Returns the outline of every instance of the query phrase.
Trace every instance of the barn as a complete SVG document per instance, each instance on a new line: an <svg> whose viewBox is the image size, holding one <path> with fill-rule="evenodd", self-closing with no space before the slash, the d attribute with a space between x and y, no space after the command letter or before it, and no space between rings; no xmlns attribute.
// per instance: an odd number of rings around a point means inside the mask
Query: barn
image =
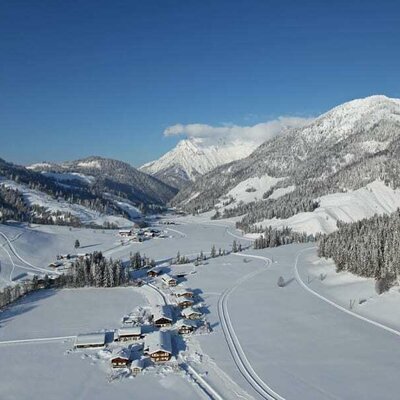
<svg viewBox="0 0 400 400"><path fill-rule="evenodd" d="M172 356L172 345L170 332L166 331L157 331L147 335L145 342L144 354L150 356L153 362L162 362L169 361Z"/></svg>
<svg viewBox="0 0 400 400"><path fill-rule="evenodd" d="M123 327L116 330L114 337L114 341L124 342L129 341L135 341L139 340L143 338L141 326L134 326L132 327Z"/></svg>
<svg viewBox="0 0 400 400"><path fill-rule="evenodd" d="M75 348L95 348L104 347L105 343L105 334L104 332L102 333L97 333L81 334L76 337L75 344Z"/></svg>
<svg viewBox="0 0 400 400"><path fill-rule="evenodd" d="M155 326L162 327L169 326L172 324L173 320L172 311L170 306L166 305L161 305L163 306L156 306L153 312L153 323Z"/></svg>

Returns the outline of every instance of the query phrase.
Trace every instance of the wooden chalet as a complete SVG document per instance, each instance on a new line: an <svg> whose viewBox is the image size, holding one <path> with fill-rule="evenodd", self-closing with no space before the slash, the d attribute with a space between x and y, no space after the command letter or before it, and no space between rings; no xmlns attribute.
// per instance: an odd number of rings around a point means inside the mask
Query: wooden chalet
<svg viewBox="0 0 400 400"><path fill-rule="evenodd" d="M189 297L180 297L177 299L177 303L179 307L183 309L184 308L191 307L194 303L193 299Z"/></svg>
<svg viewBox="0 0 400 400"><path fill-rule="evenodd" d="M115 368L125 368L129 365L131 361L130 356L130 352L124 350L111 357L110 362L112 367Z"/></svg>
<svg viewBox="0 0 400 400"><path fill-rule="evenodd" d="M173 287L177 285L177 280L169 275L167 274L163 274L161 277L162 280L164 284L166 284L168 286Z"/></svg>
<svg viewBox="0 0 400 400"><path fill-rule="evenodd" d="M179 334L188 334L194 332L197 328L197 323L193 320L181 319L176 324L178 331Z"/></svg>
<svg viewBox="0 0 400 400"><path fill-rule="evenodd" d="M197 309L191 307L187 307L189 308L186 308L181 311L181 315L186 319L193 320L201 319L202 315L202 313Z"/></svg>
<svg viewBox="0 0 400 400"><path fill-rule="evenodd" d="M157 276L161 275L162 271L162 268L160 267L156 267L149 269L147 272L147 276L153 277L157 277Z"/></svg>
<svg viewBox="0 0 400 400"><path fill-rule="evenodd" d="M156 363L161 362L165 362L170 360L172 356L172 347L171 336L169 331L156 331L146 336L144 351L144 354L150 356L151 360Z"/></svg>
<svg viewBox="0 0 400 400"><path fill-rule="evenodd" d="M89 334L81 334L76 337L75 344L75 348L97 348L104 347L105 343L105 333L91 333Z"/></svg>
<svg viewBox="0 0 400 400"><path fill-rule="evenodd" d="M169 305L164 305L162 306L156 306L153 312L153 323L155 326L162 327L169 326L172 324L173 320L172 311Z"/></svg>
<svg viewBox="0 0 400 400"><path fill-rule="evenodd" d="M139 340L143 338L141 326L134 326L132 327L124 327L117 329L114 335L114 341L123 342L131 341L135 341Z"/></svg>

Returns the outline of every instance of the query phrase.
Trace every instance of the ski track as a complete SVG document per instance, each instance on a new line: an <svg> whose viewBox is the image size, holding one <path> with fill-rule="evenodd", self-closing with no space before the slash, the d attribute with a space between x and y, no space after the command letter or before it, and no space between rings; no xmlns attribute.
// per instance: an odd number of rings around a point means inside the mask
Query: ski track
<svg viewBox="0 0 400 400"><path fill-rule="evenodd" d="M277 393L262 380L253 369L242 348L233 327L229 314L227 303L230 295L243 283L249 279L265 271L264 269L251 272L238 280L234 286L224 291L218 302L218 314L220 319L223 332L233 359L240 372L253 389L263 398L269 400L284 400L284 398ZM270 265L272 261L267 257L252 255L235 253L236 256L248 257L263 260L266 266Z"/></svg>
<svg viewBox="0 0 400 400"><path fill-rule="evenodd" d="M0 232L0 234L6 241L11 251L17 259L19 259L23 264L27 265L32 269L42 272L49 273L54 273L60 275L60 272L47 270L43 268L38 267L33 265L21 257L15 249L8 237L2 232Z"/></svg>
<svg viewBox="0 0 400 400"><path fill-rule="evenodd" d="M395 335L400 336L400 331L394 329L381 323L375 321L354 312L349 310L344 307L325 297L315 291L308 286L301 278L298 269L298 262L301 254L307 251L314 250L317 248L315 246L310 248L304 249L298 252L296 258L294 265L294 273L296 281L307 291L311 294L317 297L321 300L329 304L339 310L353 317L363 321L388 332Z"/></svg>

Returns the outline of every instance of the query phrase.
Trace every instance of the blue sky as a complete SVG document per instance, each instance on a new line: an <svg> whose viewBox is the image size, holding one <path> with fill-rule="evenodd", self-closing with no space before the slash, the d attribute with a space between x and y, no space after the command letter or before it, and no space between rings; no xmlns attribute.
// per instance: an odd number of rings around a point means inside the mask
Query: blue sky
<svg viewBox="0 0 400 400"><path fill-rule="evenodd" d="M13 0L0 3L0 157L18 163L65 160L92 155L99 155L121 159L137 165L157 157L172 147L180 137L163 137L163 131L170 125L198 123L219 126L223 124L252 125L282 116L313 116L349 99L376 94L400 97L400 20L400 5L395 1L270 1L266 0L228 1L209 0L109 1L25 1Z"/></svg>

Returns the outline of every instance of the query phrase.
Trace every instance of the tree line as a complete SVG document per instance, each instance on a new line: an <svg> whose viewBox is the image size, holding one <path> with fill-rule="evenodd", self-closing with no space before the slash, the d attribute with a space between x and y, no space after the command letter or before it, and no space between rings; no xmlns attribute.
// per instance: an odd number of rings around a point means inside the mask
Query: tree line
<svg viewBox="0 0 400 400"><path fill-rule="evenodd" d="M361 220L350 224L338 223L338 230L328 235L322 236L319 242L318 253L320 257L331 258L334 260L337 271L348 271L357 275L366 277L375 278L377 282L377 291L382 292L399 280L400 272L400 209L389 215L376 215L371 218Z"/></svg>

